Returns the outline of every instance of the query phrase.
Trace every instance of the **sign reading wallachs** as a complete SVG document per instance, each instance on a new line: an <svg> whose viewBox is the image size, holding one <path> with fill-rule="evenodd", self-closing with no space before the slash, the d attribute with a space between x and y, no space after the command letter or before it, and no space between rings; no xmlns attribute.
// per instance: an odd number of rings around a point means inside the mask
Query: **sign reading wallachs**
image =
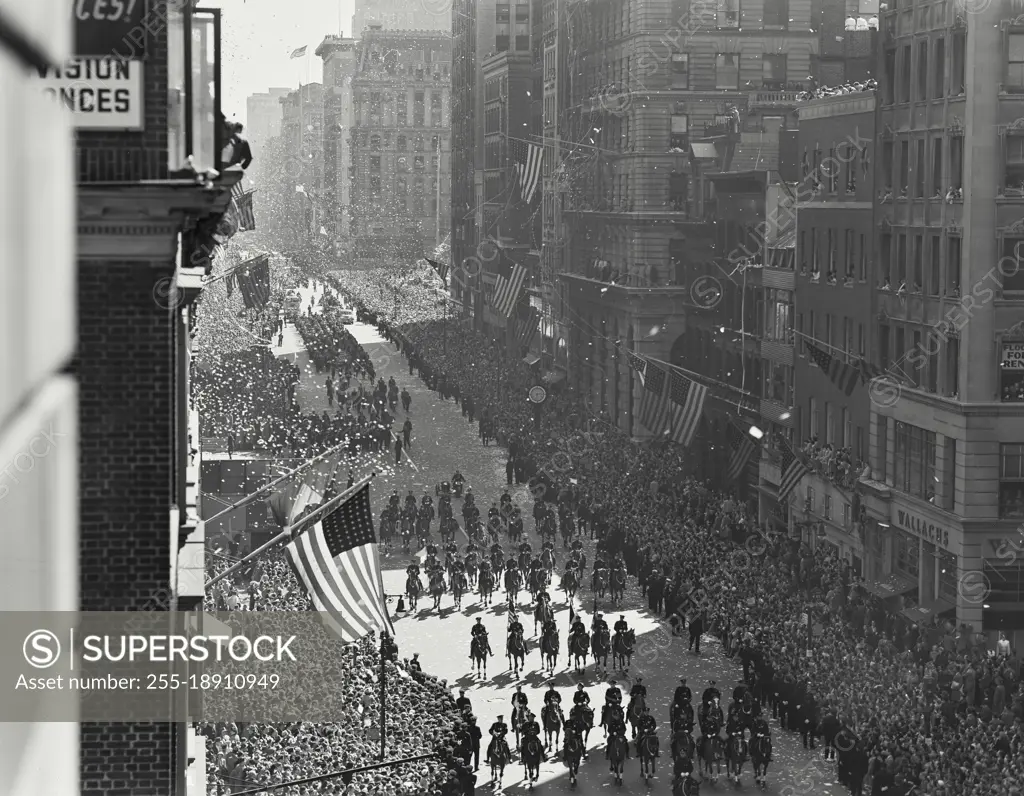
<svg viewBox="0 0 1024 796"><path fill-rule="evenodd" d="M74 128L83 130L98 129L142 130L144 126L143 100L144 94L143 65L140 61L130 61L113 58L77 58L71 60L61 68L40 72L44 92L71 110L74 118Z"/></svg>

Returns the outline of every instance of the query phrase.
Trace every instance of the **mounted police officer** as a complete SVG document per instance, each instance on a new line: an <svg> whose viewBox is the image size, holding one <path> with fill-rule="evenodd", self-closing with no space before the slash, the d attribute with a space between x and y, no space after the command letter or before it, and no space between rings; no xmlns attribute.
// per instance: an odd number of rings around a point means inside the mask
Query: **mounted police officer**
<svg viewBox="0 0 1024 796"><path fill-rule="evenodd" d="M505 723L502 715L498 715L496 721L490 726L489 733L492 738L489 744L487 752L487 763L490 764L493 753L498 745L502 746L504 753L504 757L506 761L511 757L506 738L509 728Z"/></svg>
<svg viewBox="0 0 1024 796"><path fill-rule="evenodd" d="M716 682L712 679L703 693L702 698L702 703L707 704L721 699L721 691L716 686Z"/></svg>
<svg viewBox="0 0 1024 796"><path fill-rule="evenodd" d="M608 631L608 626L606 621L605 621L600 613L596 613L592 621L591 632L596 633L599 631Z"/></svg>
<svg viewBox="0 0 1024 796"><path fill-rule="evenodd" d="M687 686L687 682L686 678L680 678L680 685L676 687L673 699L673 703L680 706L684 704L692 703L692 690Z"/></svg>
<svg viewBox="0 0 1024 796"><path fill-rule="evenodd" d="M545 692L543 700L545 705L553 703L557 705L561 705L561 697L557 690L554 687L554 680L548 680L549 689Z"/></svg>
<svg viewBox="0 0 1024 796"><path fill-rule="evenodd" d="M493 655L489 642L489 640L486 628L483 626L481 617L477 617L476 623L471 630L471 635L472 639L481 638L485 649L489 655ZM472 644L470 657L472 660Z"/></svg>
<svg viewBox="0 0 1024 796"><path fill-rule="evenodd" d="M589 706L590 702L589 694L584 689L584 683L578 683L576 692L573 695L573 705L580 705Z"/></svg>

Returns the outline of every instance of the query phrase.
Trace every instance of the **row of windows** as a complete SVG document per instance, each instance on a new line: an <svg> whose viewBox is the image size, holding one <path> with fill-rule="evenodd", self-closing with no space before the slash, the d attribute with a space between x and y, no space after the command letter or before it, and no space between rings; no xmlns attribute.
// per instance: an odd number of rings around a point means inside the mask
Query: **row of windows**
<svg viewBox="0 0 1024 796"><path fill-rule="evenodd" d="M850 410L846 407L838 407L832 402L823 402L824 414L820 413L818 399L810 397L808 404L806 439L817 439L821 443L830 445L834 448L847 448L851 450L854 458L863 460L867 453L863 427L853 425Z"/></svg>
<svg viewBox="0 0 1024 796"><path fill-rule="evenodd" d="M386 131L383 135L362 133L358 139L359 146L365 149L368 145L371 150L389 150L391 145L391 134ZM430 151L436 152L440 146L443 152L448 146L448 136L431 136L430 141ZM401 152L408 151L409 137L400 134L395 137L395 150ZM424 151L426 140L424 135L417 135L412 137L413 151Z"/></svg>
<svg viewBox="0 0 1024 796"><path fill-rule="evenodd" d="M959 341L958 337L941 335L931 327L881 323L879 327L878 345L880 366L884 369L891 369L906 376L916 387L930 393L951 397L957 397L959 365Z"/></svg>
<svg viewBox="0 0 1024 796"><path fill-rule="evenodd" d="M899 290L901 286L909 293L922 293L932 296L959 296L962 249L962 238L937 234L916 234L900 233L883 233L879 240L880 273L881 287Z"/></svg>
<svg viewBox="0 0 1024 796"><path fill-rule="evenodd" d="M955 438L947 437L943 440L943 465L941 474L937 465L938 453L937 435L931 431L898 421L892 423L892 440L889 436L890 426L887 418L879 418L878 431L878 450L880 454L875 464L885 482L898 490L952 511L954 507L955 477L955 465L957 453L957 444ZM892 468L889 468L888 454L892 454Z"/></svg>
<svg viewBox="0 0 1024 796"><path fill-rule="evenodd" d="M952 58L948 65L946 56L947 42L946 37L926 37L886 52L884 58L883 103L918 102L965 94L966 33L954 33L951 40Z"/></svg>
<svg viewBox="0 0 1024 796"><path fill-rule="evenodd" d="M945 198L949 192L962 188L964 159L964 139L960 136L953 136L948 139L948 145L944 146L944 136L940 134L929 139L925 137L884 142L882 149L882 184L881 200L920 198ZM1021 162L1024 155L1024 139L1014 138L1014 150L1016 159L1008 162ZM931 155L928 159L929 144Z"/></svg>
<svg viewBox="0 0 1024 796"><path fill-rule="evenodd" d="M812 227L799 233L798 250L800 274L810 275L813 282L824 277L829 284L852 284L855 279L865 283L867 279L868 248L869 242L866 235L851 229L839 229L827 228L822 230Z"/></svg>
<svg viewBox="0 0 1024 796"><path fill-rule="evenodd" d="M830 313L818 313L812 311L797 313L797 333L801 338L805 337L818 341L825 350L834 356L838 356L848 363L853 364L866 356L866 334L864 325L848 317L837 316ZM801 356L805 356L801 345Z"/></svg>

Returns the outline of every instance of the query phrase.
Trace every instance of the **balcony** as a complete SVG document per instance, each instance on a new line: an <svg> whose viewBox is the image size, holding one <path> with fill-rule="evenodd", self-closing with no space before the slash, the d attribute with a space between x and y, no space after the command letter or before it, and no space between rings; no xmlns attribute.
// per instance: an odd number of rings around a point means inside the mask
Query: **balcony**
<svg viewBox="0 0 1024 796"><path fill-rule="evenodd" d="M748 100L748 109L752 110L756 109L793 108L797 106L801 92L792 90L758 90L750 93Z"/></svg>
<svg viewBox="0 0 1024 796"><path fill-rule="evenodd" d="M190 156L195 169L200 172L210 169L221 170L221 154L226 140L222 122L221 45L221 9L195 9L189 4L170 4L167 13L168 45L167 67L168 99L168 171L172 174L185 166Z"/></svg>

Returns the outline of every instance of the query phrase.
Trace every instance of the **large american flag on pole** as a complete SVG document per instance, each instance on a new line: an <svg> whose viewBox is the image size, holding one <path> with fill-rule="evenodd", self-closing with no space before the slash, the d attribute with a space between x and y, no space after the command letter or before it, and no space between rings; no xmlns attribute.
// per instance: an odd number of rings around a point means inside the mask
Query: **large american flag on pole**
<svg viewBox="0 0 1024 796"><path fill-rule="evenodd" d="M537 195L542 175L543 151L541 146L520 141L513 141L511 148L515 162L514 169L522 198L528 204L532 203L533 199Z"/></svg>
<svg viewBox="0 0 1024 796"><path fill-rule="evenodd" d="M726 471L726 481L736 481L742 474L756 449L756 445L749 434L744 432L734 423L730 421L726 431L730 441L730 457Z"/></svg>
<svg viewBox="0 0 1024 796"><path fill-rule="evenodd" d="M781 476L779 488L779 501L785 500L802 479L810 470L799 455L794 452L786 440L780 440L782 449L781 464Z"/></svg>
<svg viewBox="0 0 1024 796"><path fill-rule="evenodd" d="M293 568L327 627L345 642L355 642L375 630L395 634L387 609L375 539L368 483L286 547Z"/></svg>
<svg viewBox="0 0 1024 796"><path fill-rule="evenodd" d="M669 383L668 375L665 370L653 362L648 361L644 372L644 391L641 402L640 411L640 422L654 434L660 434L668 428L671 419L670 412Z"/></svg>
<svg viewBox="0 0 1024 796"><path fill-rule="evenodd" d="M491 302L492 307L505 318L511 317L517 303L527 275L526 269L518 264L513 264L508 275L497 274L495 288Z"/></svg>
<svg viewBox="0 0 1024 796"><path fill-rule="evenodd" d="M670 387L669 394L672 405L672 429L671 438L673 442L687 446L691 443L698 427L703 413L703 406L707 391L707 387L685 377L677 371L672 371L670 378Z"/></svg>

